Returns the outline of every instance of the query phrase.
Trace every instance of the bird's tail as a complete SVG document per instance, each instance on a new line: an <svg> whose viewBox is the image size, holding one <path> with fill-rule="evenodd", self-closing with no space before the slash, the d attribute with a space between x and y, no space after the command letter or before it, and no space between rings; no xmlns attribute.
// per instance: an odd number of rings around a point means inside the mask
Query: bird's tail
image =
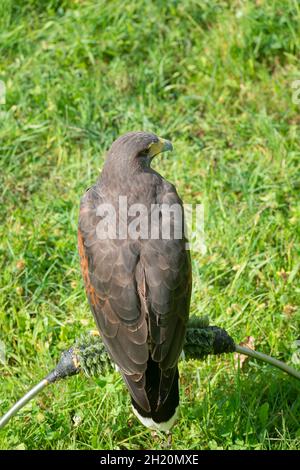
<svg viewBox="0 0 300 470"><path fill-rule="evenodd" d="M132 396L132 402L133 412L144 425L152 429L167 431L172 427L176 420L179 403L179 375L177 366L173 369L169 370L165 372L161 370L157 362L153 361L150 357L148 361L146 373L145 390L151 410L148 412L141 408Z"/></svg>

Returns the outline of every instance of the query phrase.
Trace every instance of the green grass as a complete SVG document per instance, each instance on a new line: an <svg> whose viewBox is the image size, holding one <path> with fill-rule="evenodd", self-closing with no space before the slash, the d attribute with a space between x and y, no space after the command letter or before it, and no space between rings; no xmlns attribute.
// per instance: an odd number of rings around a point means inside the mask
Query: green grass
<svg viewBox="0 0 300 470"><path fill-rule="evenodd" d="M83 331L95 327L83 289L77 253L77 219L80 196L97 177L105 151L115 137L124 132L142 128L172 139L175 153L156 159L155 168L176 185L185 203L204 203L207 254L193 253L194 282L191 313L210 316L211 322L227 329L238 343L251 334L255 339L257 349L292 364L292 344L299 336L300 310L292 307L299 306L299 198L300 182L299 105L292 102L292 82L300 77L299 63L300 11L297 0L247 1L117 1L2 0L0 8L0 77L7 87L6 104L1 106L1 234L0 339L6 348L6 364L0 364L0 414L53 367L62 351ZM181 416L172 434L172 449L300 449L300 417L299 382L272 367L252 361L240 371L235 370L233 355L181 365ZM138 449L163 448L168 444L163 436L153 437L132 415L128 397L119 375L116 373L97 381L78 376L50 387L31 403L0 432L0 449Z"/></svg>

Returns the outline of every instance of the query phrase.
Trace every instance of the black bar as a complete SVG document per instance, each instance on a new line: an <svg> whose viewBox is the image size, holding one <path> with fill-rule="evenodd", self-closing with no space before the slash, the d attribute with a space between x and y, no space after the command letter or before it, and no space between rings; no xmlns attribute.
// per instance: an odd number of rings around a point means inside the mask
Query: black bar
<svg viewBox="0 0 300 470"><path fill-rule="evenodd" d="M258 464L270 466L272 461L285 467L293 463L299 462L299 451L293 451L210 451L188 450L173 450L156 451L150 450L132 451L126 450L116 451L112 450L98 451L91 450L65 451L37 451L0 451L0 466L4 469L8 468L5 464L21 463L23 468L27 461L31 466L55 463L76 464L77 468L82 466L83 470L87 469L87 465L94 465L89 470L105 465L127 468L135 468L141 465L149 466L152 465L160 465L164 466L168 465L191 466L198 466L202 467L208 464L219 464L223 466L229 464L239 464L243 469L245 465Z"/></svg>

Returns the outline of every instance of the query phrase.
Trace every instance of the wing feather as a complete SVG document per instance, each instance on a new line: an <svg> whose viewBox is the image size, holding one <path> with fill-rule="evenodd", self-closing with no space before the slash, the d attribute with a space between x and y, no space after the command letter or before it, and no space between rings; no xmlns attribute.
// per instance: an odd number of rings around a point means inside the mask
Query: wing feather
<svg viewBox="0 0 300 470"><path fill-rule="evenodd" d="M139 262L139 256L135 247L129 247L130 241L124 240L99 240L96 231L100 217L96 217L97 206L100 202L97 189L91 188L82 199L79 219L78 244L84 282L91 309L106 347L111 357L119 367L132 394L140 405L146 410L150 409L147 397L143 387L144 381L143 377L147 366L149 351L147 342L148 338L148 327L145 312L141 307L135 275L136 268Z"/></svg>
<svg viewBox="0 0 300 470"><path fill-rule="evenodd" d="M92 312L110 356L116 362L133 397L145 411L151 410L145 389L145 374L149 357L159 365L161 371L158 406L164 403L172 386L172 382L177 368L177 364L183 345L188 318L191 289L191 268L189 252L185 250L185 238L164 240L161 234L158 240L100 240L97 236L97 226L101 218L97 214L97 207L102 201L101 187L95 185L82 197L79 221L78 242L83 278ZM148 202L168 204L182 204L174 187L160 178L163 182L155 192L156 198ZM145 178L152 178L158 184L157 175L147 175L140 178L140 187L135 187L135 193L144 192L146 196L153 198L154 191L143 191L147 186ZM171 227L175 223L171 217ZM110 199L106 194L105 202Z"/></svg>

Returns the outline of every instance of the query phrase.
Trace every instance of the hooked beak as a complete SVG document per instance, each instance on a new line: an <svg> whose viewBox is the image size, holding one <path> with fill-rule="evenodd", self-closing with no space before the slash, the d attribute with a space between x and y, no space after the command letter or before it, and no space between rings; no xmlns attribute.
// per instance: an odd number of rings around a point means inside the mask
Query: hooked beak
<svg viewBox="0 0 300 470"><path fill-rule="evenodd" d="M167 151L171 151L173 150L173 146L171 142L168 140L161 138L159 138L159 141L154 143L150 145L149 151L149 155L151 159L152 158L160 153Z"/></svg>
<svg viewBox="0 0 300 470"><path fill-rule="evenodd" d="M171 142L171 141L164 139L160 139L162 143L162 148L161 152L170 151L174 150L173 149L173 146Z"/></svg>

